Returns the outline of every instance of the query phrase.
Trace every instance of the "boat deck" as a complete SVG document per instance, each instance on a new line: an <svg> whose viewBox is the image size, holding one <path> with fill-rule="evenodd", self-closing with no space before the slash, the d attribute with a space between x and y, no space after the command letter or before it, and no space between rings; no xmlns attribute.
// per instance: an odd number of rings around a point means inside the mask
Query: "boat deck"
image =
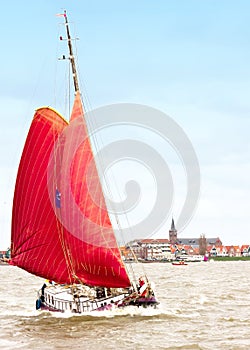
<svg viewBox="0 0 250 350"><path fill-rule="evenodd" d="M104 294L98 294L98 290L91 289L85 286L77 285L74 289L68 286L56 285L50 285L44 288L44 292L40 295L42 303L41 308L56 311L70 311L79 313L88 312L101 309L110 309L114 305L116 305L120 302L125 298L127 294L123 292L112 294L109 297L106 290Z"/></svg>

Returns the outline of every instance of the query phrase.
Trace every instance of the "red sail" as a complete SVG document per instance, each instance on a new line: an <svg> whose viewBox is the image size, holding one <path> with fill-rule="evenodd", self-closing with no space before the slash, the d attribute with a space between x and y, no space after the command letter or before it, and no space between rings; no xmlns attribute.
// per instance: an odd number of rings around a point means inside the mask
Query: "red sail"
<svg viewBox="0 0 250 350"><path fill-rule="evenodd" d="M71 120L69 124L54 111L48 108L39 109L36 113L28 135L20 164L17 179L13 207L12 230L12 263L34 274L62 283L82 282L91 286L124 287L129 286L130 282L117 245L115 237L108 214L91 148L79 93L77 93L72 113Z"/></svg>

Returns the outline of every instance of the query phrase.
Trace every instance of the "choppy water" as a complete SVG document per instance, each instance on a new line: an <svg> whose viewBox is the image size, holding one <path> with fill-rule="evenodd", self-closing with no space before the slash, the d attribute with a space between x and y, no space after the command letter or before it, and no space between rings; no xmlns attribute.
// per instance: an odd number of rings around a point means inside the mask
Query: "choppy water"
<svg viewBox="0 0 250 350"><path fill-rule="evenodd" d="M89 350L110 349L140 349L199 350L216 349L239 350L250 350L250 261L242 262L213 262L206 263L192 263L187 266L176 266L166 263L155 263L142 265L156 285L157 296L161 302L161 308L156 311L145 310L135 313L119 311L115 314L110 313L87 316L67 316L60 314L36 311L35 307L36 291L40 288L43 281L15 267L9 266L0 266L0 344L2 349L85 349Z"/></svg>

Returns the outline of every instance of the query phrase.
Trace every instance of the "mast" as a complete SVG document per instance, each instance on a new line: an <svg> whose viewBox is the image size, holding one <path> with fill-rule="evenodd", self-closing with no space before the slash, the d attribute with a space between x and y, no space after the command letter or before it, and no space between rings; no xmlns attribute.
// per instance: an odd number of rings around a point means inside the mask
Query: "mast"
<svg viewBox="0 0 250 350"><path fill-rule="evenodd" d="M79 91L80 90L79 87L78 79L76 67L75 60L73 53L72 42L70 34L69 27L68 19L66 13L66 9L64 12L65 23L67 36L67 37L69 52L69 57L71 65L72 71L73 80L74 84L75 93Z"/></svg>

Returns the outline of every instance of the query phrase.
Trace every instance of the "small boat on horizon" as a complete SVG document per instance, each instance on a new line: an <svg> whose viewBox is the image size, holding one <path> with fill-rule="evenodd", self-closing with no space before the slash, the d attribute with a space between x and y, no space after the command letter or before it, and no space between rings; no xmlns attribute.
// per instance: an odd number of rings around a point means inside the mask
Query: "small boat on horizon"
<svg viewBox="0 0 250 350"><path fill-rule="evenodd" d="M3 266L8 266L9 264L10 259L4 258L0 258L0 265Z"/></svg>
<svg viewBox="0 0 250 350"><path fill-rule="evenodd" d="M172 262L172 265L178 266L182 266L187 265L189 264L184 261L175 261L177 262Z"/></svg>

